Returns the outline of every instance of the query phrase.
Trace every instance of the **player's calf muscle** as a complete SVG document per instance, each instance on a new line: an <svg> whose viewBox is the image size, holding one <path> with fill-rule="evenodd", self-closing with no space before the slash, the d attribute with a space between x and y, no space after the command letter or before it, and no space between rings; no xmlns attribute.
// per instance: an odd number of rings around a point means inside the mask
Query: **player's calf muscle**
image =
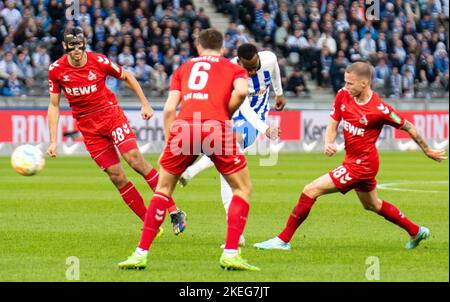
<svg viewBox="0 0 450 302"><path fill-rule="evenodd" d="M144 176L148 174L151 171L152 167L146 162L141 153L137 150L132 150L128 152L123 154L124 159L127 161L128 165L132 168L137 172Z"/></svg>
<svg viewBox="0 0 450 302"><path fill-rule="evenodd" d="M128 181L124 172L120 167L121 166L114 165L116 166L112 166L107 169L106 168L106 173L107 173L110 179L116 187L120 189L121 188L126 185L126 184Z"/></svg>

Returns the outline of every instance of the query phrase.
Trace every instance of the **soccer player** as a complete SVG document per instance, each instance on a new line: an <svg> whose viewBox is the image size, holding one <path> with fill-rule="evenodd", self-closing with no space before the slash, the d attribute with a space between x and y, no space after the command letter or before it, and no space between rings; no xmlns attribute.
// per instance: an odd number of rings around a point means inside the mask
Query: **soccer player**
<svg viewBox="0 0 450 302"><path fill-rule="evenodd" d="M424 141L413 125L398 114L392 107L385 103L371 90L372 68L368 63L357 62L350 65L345 72L345 87L338 91L331 114L331 118L326 130L324 151L326 156L333 156L337 150L335 143L339 122L343 121L343 128L346 154L343 164L305 186L298 202L288 219L286 227L278 236L263 242L254 244L255 248L268 250L275 249L290 250L290 242L296 230L307 217L317 198L323 195L338 192L345 193L354 189L364 208L374 212L407 231L411 238L406 245L406 249L412 249L418 246L421 241L428 238L430 232L428 228L416 224L411 221L393 205L387 201L379 199L377 194L375 177L379 167L379 157L375 144L384 125L389 125L407 132L429 158L439 162L446 159L445 151L432 149Z"/></svg>
<svg viewBox="0 0 450 302"><path fill-rule="evenodd" d="M238 140L244 152L255 143L259 131L271 139L276 139L280 133L279 127L270 127L266 122L270 107L269 99L271 86L275 93L275 110L282 110L286 104L284 99L280 73L276 55L269 51L258 51L255 45L246 43L239 46L237 50L237 57L231 60L233 63L238 64L246 69L249 75L248 84L249 89L247 97L243 103L233 115L233 129L237 134ZM213 162L207 156L203 156L201 159L187 169L181 176L179 181L181 186L185 186L200 172L213 166ZM230 186L221 174L221 195L226 214L227 212L233 195ZM245 239L242 234L239 244L241 246L245 245Z"/></svg>
<svg viewBox="0 0 450 302"><path fill-rule="evenodd" d="M132 182L128 180L121 165L117 149L128 164L143 177L154 192L158 181L158 172L145 161L137 146L135 134L131 128L123 111L119 106L116 96L106 87L105 82L107 76L111 76L124 81L129 88L136 94L142 106L141 111L142 118L147 120L152 117L153 111L139 84L133 75L101 54L86 51L86 40L83 30L79 27L65 29L63 44L66 54L50 65L48 75L49 81L50 103L48 109L48 114L50 137L50 143L47 152L51 157L57 156L57 131L60 112L60 95L62 89L70 106L78 128L82 134L84 143L93 160L105 171L118 190L122 198L132 211L143 221L147 210L142 197ZM179 210L171 198L169 207L175 234L183 233L185 226L185 213Z"/></svg>
<svg viewBox="0 0 450 302"><path fill-rule="evenodd" d="M164 129L168 139L160 160L160 176L157 187L146 214L140 242L134 253L124 262L119 263L119 267L125 269L142 269L146 267L148 251L159 227L163 223L165 211L169 205L169 201L181 173L196 160L200 152L208 155L214 163L217 169L225 178L230 185L233 193L232 200L228 211L226 245L220 260L220 266L225 269L248 270L260 270L242 258L238 250L239 238L244 229L248 215L251 190L250 178L245 156L237 147L235 135L231 128L230 118L247 96L247 71L238 65L232 63L222 56L223 35L215 29L206 29L200 33L197 42L197 49L200 56L192 59L178 68L172 77L169 94L164 109ZM179 112L176 116L176 109L181 102Z"/></svg>

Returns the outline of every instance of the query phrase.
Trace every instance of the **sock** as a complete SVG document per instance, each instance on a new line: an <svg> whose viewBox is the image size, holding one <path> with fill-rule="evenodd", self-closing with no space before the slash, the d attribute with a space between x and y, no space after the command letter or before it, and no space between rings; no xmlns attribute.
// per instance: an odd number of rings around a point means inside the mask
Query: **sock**
<svg viewBox="0 0 450 302"><path fill-rule="evenodd" d="M151 188L153 192L155 192L157 184L158 184L159 173L158 172L156 169L152 168L152 169L144 178L148 184Z"/></svg>
<svg viewBox="0 0 450 302"><path fill-rule="evenodd" d="M142 249L138 247L137 249L136 247L135 253L138 255L145 255L149 252L146 250Z"/></svg>
<svg viewBox="0 0 450 302"><path fill-rule="evenodd" d="M170 195L168 203L168 211L170 214L174 213L178 211L178 209L172 197Z"/></svg>
<svg viewBox="0 0 450 302"><path fill-rule="evenodd" d="M166 195L161 193L155 192L151 200L145 216L144 225L141 236L141 239L138 247L144 250L148 250L150 246L165 218L167 208L170 203L170 197Z"/></svg>
<svg viewBox="0 0 450 302"><path fill-rule="evenodd" d="M297 204L291 213L285 228L282 232L278 237L280 239L284 242L289 243L297 229L301 224L307 217L315 201L316 200L311 198L304 193L302 193Z"/></svg>
<svg viewBox="0 0 450 302"><path fill-rule="evenodd" d="M233 195L231 188L225 178L221 175L220 174L221 184L221 194L222 200L225 210L226 214L228 214L228 211Z"/></svg>
<svg viewBox="0 0 450 302"><path fill-rule="evenodd" d="M233 197L228 211L227 220L228 227L227 228L227 234L226 238L225 249L232 250L238 250L239 239L244 230L248 215L249 211L249 204L245 200L235 194Z"/></svg>
<svg viewBox="0 0 450 302"><path fill-rule="evenodd" d="M187 169L188 173L191 178L195 177L197 174L204 170L213 166L214 164L212 161L208 156L204 155L199 159L199 160Z"/></svg>
<svg viewBox="0 0 450 302"><path fill-rule="evenodd" d="M227 257L233 257L237 255L238 255L238 250L230 249L224 249L223 254Z"/></svg>
<svg viewBox="0 0 450 302"><path fill-rule="evenodd" d="M144 221L146 211L147 211L142 197L135 187L134 187L133 183L129 181L123 188L119 189L119 191L122 197L125 202L134 213L143 221Z"/></svg>
<svg viewBox="0 0 450 302"><path fill-rule="evenodd" d="M382 206L378 214L383 217L387 220L397 225L402 228L408 232L410 236L416 236L419 231L419 226L410 221L407 217L402 214L395 206L383 200L382 202Z"/></svg>

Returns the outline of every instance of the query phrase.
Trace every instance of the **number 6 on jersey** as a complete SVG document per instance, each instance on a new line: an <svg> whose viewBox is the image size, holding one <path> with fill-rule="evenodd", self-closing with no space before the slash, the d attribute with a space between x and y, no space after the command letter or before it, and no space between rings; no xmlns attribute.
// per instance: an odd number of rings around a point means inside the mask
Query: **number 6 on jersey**
<svg viewBox="0 0 450 302"><path fill-rule="evenodd" d="M208 79L209 76L207 70L208 72L211 68L211 64L207 62L198 62L193 65L188 82L188 88L192 90L200 90L204 89L207 83ZM199 69L204 69L202 70Z"/></svg>

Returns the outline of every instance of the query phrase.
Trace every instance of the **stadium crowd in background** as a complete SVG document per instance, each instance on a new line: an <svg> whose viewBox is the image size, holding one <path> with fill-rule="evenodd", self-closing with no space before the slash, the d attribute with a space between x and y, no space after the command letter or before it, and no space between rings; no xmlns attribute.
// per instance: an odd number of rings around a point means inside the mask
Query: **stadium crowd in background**
<svg viewBox="0 0 450 302"><path fill-rule="evenodd" d="M383 97L424 97L426 92L448 91L449 71L448 40L449 0L380 0L380 20L375 22L366 19L365 0L210 0L216 7L218 11L229 15L231 21L225 35L226 58L235 56L237 47L243 43L255 40L263 47L277 52L284 88L293 95L304 95L310 92L308 85L312 80L318 89L331 87L335 92L344 85L344 70L349 63L361 60L370 61L375 68L374 88ZM195 55L194 41L201 29L210 27L211 23L202 8L194 6L191 0L81 0L78 21L88 36L88 50L103 53L133 73L145 88L152 89L161 96L166 92L171 74L184 62ZM46 78L48 65L62 55L60 45L63 28L73 26L73 21L66 20L63 0L0 0L0 95L16 96L25 94L29 85L42 85ZM117 93L121 85L116 79L108 78L108 86Z"/></svg>

